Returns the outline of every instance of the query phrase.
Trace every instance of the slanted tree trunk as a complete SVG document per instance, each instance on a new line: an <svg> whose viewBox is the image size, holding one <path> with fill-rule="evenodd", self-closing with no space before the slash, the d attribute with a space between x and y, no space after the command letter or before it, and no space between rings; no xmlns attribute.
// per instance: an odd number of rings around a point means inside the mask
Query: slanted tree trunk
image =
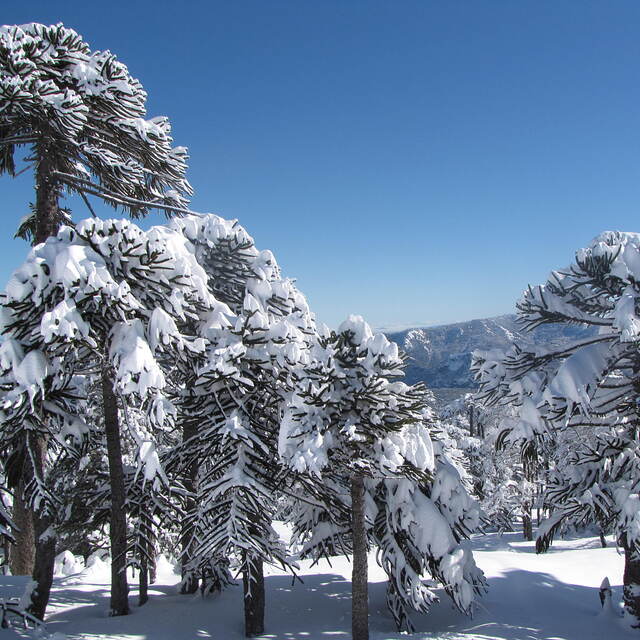
<svg viewBox="0 0 640 640"><path fill-rule="evenodd" d="M111 584L110 615L115 616L125 615L129 613L126 567L127 537L125 504L126 498L117 401L113 388L113 381L106 364L102 368L102 389L104 408L104 415L111 493L110 539L111 553Z"/></svg>
<svg viewBox="0 0 640 640"><path fill-rule="evenodd" d="M352 574L352 640L368 640L369 636L368 627L368 575L367 542L365 515L365 502L364 479L362 475L354 474L351 480L353 557Z"/></svg>
<svg viewBox="0 0 640 640"><path fill-rule="evenodd" d="M31 597L31 603L28 607L28 612L43 621L49 599L53 579L56 545L56 536L53 526L53 520L49 514L42 512L35 512L33 517L35 540L35 558L32 578L36 585ZM32 464L37 467L30 472L36 477L44 478L47 449L47 439L39 435L34 435L30 443Z"/></svg>
<svg viewBox="0 0 640 640"><path fill-rule="evenodd" d="M621 545L624 550L624 555L625 561L623 579L623 600L625 609L637 622L631 626L636 628L640 628L640 555L633 545L628 544L627 540L627 536L623 534L620 538Z"/></svg>
<svg viewBox="0 0 640 640"><path fill-rule="evenodd" d="M262 559L253 554L245 553L243 569L244 611L245 627L245 633L246 637L254 637L264 633L265 586L264 584L263 563Z"/></svg>
<svg viewBox="0 0 640 640"><path fill-rule="evenodd" d="M191 564L191 549L193 542L193 521L191 517L196 507L195 494L196 488L198 465L194 460L187 468L184 479L185 488L188 492L185 508L185 515L181 527L181 575L182 579L180 593L185 594L193 594L199 589L199 579L195 569ZM183 423L183 443L197 434L197 427L193 420L186 419Z"/></svg>

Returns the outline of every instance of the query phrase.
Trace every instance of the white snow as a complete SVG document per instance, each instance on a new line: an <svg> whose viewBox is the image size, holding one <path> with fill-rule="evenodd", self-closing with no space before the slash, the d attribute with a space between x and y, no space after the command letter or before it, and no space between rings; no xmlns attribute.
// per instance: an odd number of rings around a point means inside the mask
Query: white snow
<svg viewBox="0 0 640 640"><path fill-rule="evenodd" d="M370 615L371 640L398 640L409 637L418 640L621 640L637 637L637 632L625 628L618 613L624 559L609 540L609 548L601 549L597 538L558 539L548 554L536 555L532 543L521 541L519 532L501 536L494 534L475 537L472 543L475 558L489 580L489 593L479 601L474 617L470 618L453 608L450 600L438 589L441 598L426 615L413 615L417 633L409 636L397 632L385 604L386 576L371 554L369 559ZM158 581L150 587L150 601L141 608L135 606L137 591L133 583L130 596L132 615L110 619L107 615L109 595L109 564L94 558L90 567L75 575L55 578L50 609L48 632L64 634L68 640L243 640L242 586L237 585L212 598L178 595L179 578L170 562L161 556L158 563ZM278 569L266 568L266 612L264 640L322 640L350 638L350 585L351 565L348 558L336 557L327 562L300 561L300 576L304 582L292 585L291 576ZM0 593L5 597L23 592L27 577L1 576ZM602 609L599 597L599 587L606 576L612 585L613 605Z"/></svg>

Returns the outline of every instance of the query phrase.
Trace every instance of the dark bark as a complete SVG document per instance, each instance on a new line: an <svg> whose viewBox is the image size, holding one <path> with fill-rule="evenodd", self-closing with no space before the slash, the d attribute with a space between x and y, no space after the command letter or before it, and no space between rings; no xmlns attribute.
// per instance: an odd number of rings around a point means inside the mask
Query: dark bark
<svg viewBox="0 0 640 640"><path fill-rule="evenodd" d="M12 547L10 557L10 567L13 575L31 575L34 569L35 553L35 538L33 512L26 502L23 496L25 481L28 476L27 470L23 469L22 475L15 490L12 514L13 521L18 529L15 533L15 543Z"/></svg>
<svg viewBox="0 0 640 640"><path fill-rule="evenodd" d="M50 528L52 521L49 517L35 515L35 532L37 536L34 567L32 578L37 584L31 599L31 604L28 608L29 613L42 620L44 619L52 585L55 561L56 543L55 533Z"/></svg>
<svg viewBox="0 0 640 640"><path fill-rule="evenodd" d="M107 443L111 496L110 539L111 553L111 586L110 615L115 616L125 615L129 614L128 595L128 588L126 572L127 534L126 523L126 498L117 401L113 388L113 381L105 364L102 373L102 392L103 396L105 429Z"/></svg>
<svg viewBox="0 0 640 640"><path fill-rule="evenodd" d="M139 606L144 605L148 600L148 586L149 582L148 577L149 577L148 564L147 557L143 555L140 562L139 581L139 598L138 602Z"/></svg>
<svg viewBox="0 0 640 640"><path fill-rule="evenodd" d="M33 516L35 539L35 558L32 578L36 586L31 598L31 603L28 608L29 613L42 620L44 619L50 595L53 578L55 560L56 542L55 532L53 528L53 519L46 512L35 512ZM37 468L31 470L34 476L43 478L44 476L47 448L46 438L35 434L30 444L33 462Z"/></svg>
<svg viewBox="0 0 640 640"><path fill-rule="evenodd" d="M196 507L195 495L198 467L196 462L192 462L186 469L184 480L184 485L188 493L185 506L185 514L181 527L181 574L182 580L180 594L193 594L199 589L199 578L194 567L190 565L191 559L191 548L193 541L193 521L191 517ZM183 443L198 434L196 424L191 420L184 420L183 425Z"/></svg>
<svg viewBox="0 0 640 640"><path fill-rule="evenodd" d="M352 640L368 640L369 635L368 628L368 574L367 541L365 514L365 502L364 479L360 474L354 474L351 481L352 519L353 553L352 578Z"/></svg>
<svg viewBox="0 0 640 640"><path fill-rule="evenodd" d="M607 544L604 532L602 529L599 529L599 536L602 549L607 547Z"/></svg>
<svg viewBox="0 0 640 640"><path fill-rule="evenodd" d="M245 633L246 637L254 637L264 633L265 590L262 559L254 555L245 554L243 570L244 607Z"/></svg>
<svg viewBox="0 0 640 640"><path fill-rule="evenodd" d="M522 518L523 534L523 538L528 541L532 541L533 539L532 507L529 501L524 501L522 505L523 513Z"/></svg>
<svg viewBox="0 0 640 640"><path fill-rule="evenodd" d="M37 144L37 152L38 158L36 170L36 215L33 244L42 243L49 237L57 234L61 220L59 203L60 191L60 184L53 178L54 164L53 151L47 141Z"/></svg>
<svg viewBox="0 0 640 640"><path fill-rule="evenodd" d="M623 579L623 600L625 610L638 621L631 626L636 628L640 628L640 554L634 546L627 543L626 535L622 535L621 540L625 559Z"/></svg>

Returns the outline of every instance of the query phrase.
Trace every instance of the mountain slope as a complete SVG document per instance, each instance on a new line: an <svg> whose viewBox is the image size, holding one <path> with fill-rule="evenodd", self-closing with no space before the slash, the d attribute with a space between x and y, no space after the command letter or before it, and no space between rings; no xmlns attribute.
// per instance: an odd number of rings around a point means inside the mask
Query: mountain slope
<svg viewBox="0 0 640 640"><path fill-rule="evenodd" d="M496 317L433 327L408 329L400 332L388 333L388 337L399 345L410 357L407 369L407 382L412 383L422 381L432 388L445 388L449 387L472 388L474 384L469 368L471 360L471 354L474 350L507 349L516 338L530 344L550 347L565 344L570 341L593 335L594 330L590 328L562 325L546 325L538 328L531 332L523 332L517 324L515 315L505 315Z"/></svg>

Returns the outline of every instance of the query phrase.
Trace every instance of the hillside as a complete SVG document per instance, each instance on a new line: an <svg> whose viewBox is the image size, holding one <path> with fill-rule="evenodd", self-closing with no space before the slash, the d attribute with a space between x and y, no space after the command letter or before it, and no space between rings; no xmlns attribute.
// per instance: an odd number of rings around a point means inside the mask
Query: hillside
<svg viewBox="0 0 640 640"><path fill-rule="evenodd" d="M387 334L389 338L395 342L409 355L410 359L407 370L407 378L410 383L422 381L433 389L448 388L474 388L474 383L469 368L471 360L471 354L474 350L507 349L515 338L534 345L547 346L561 345L575 339L579 339L593 334L593 329L575 326L557 325L547 325L530 332L523 332L517 323L515 315L504 315L495 317L433 327L407 329L403 331Z"/></svg>

